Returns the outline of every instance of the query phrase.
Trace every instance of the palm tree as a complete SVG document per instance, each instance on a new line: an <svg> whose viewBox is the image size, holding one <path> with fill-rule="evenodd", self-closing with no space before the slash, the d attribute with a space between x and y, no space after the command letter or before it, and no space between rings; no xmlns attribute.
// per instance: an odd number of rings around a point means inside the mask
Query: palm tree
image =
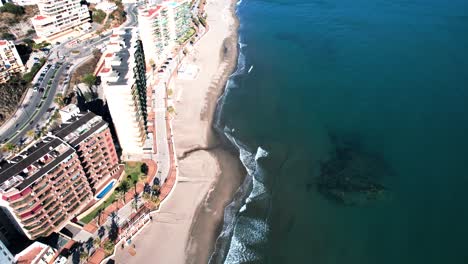
<svg viewBox="0 0 468 264"><path fill-rule="evenodd" d="M100 222L103 211L104 211L103 208L99 208L97 212L98 219L97 222L99 226L100 224Z"/></svg>
<svg viewBox="0 0 468 264"><path fill-rule="evenodd" d="M138 206L141 198L140 197L138 193L135 193L133 198L134 198L133 202L132 203L132 207L136 210L134 211L138 211Z"/></svg>
<svg viewBox="0 0 468 264"><path fill-rule="evenodd" d="M133 183L135 194L136 196L137 194L137 186L138 180L134 180Z"/></svg>
<svg viewBox="0 0 468 264"><path fill-rule="evenodd" d="M3 151L11 152L15 150L16 149L16 145L15 145L12 143L6 143L2 148Z"/></svg>
<svg viewBox="0 0 468 264"><path fill-rule="evenodd" d="M125 197L127 192L128 192L130 188L130 183L129 185L128 181L124 180L125 181L122 181L119 187L119 191L123 194L123 200L125 204L126 200Z"/></svg>
<svg viewBox="0 0 468 264"><path fill-rule="evenodd" d="M100 248L101 241L99 237L98 237L94 239L93 242L93 246L96 250L99 246Z"/></svg>
<svg viewBox="0 0 468 264"><path fill-rule="evenodd" d="M148 182L145 182L143 191L144 193L148 193L148 195L151 191L151 187Z"/></svg>
<svg viewBox="0 0 468 264"><path fill-rule="evenodd" d="M117 209L118 207L118 203L121 199L125 204L125 194L119 190L117 190L115 194L115 198L114 202L117 202Z"/></svg>
<svg viewBox="0 0 468 264"><path fill-rule="evenodd" d="M86 262L88 258L88 254L87 252L83 250L84 251L81 251L79 256L80 260L80 263L86 263Z"/></svg>
<svg viewBox="0 0 468 264"><path fill-rule="evenodd" d="M35 135L36 134L34 130L32 129L28 131L27 130L26 134L28 137L33 138Z"/></svg>

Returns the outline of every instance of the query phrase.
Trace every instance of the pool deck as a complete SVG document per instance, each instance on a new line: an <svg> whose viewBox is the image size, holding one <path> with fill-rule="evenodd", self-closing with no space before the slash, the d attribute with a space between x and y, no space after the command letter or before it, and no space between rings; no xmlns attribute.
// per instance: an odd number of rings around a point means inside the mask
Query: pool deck
<svg viewBox="0 0 468 264"><path fill-rule="evenodd" d="M84 229L89 232L94 233L98 229L100 225L104 224L105 219L107 219L110 214L115 211L121 208L126 204L131 203L134 193L133 187L126 195L126 202L124 205L123 201L117 201L112 204L105 209L101 216L101 223L98 224L96 219L92 220L91 222L84 226ZM143 160L148 166L148 176L145 182L152 183L152 181L156 175L157 167L156 163L152 160ZM93 204L89 206L87 212L92 206L92 210L93 210L102 203L94 207L98 201L103 201L108 197L105 197L99 200L92 200ZM143 190L144 186L144 182L140 181L137 185L136 191L140 194ZM111 194L113 192L107 192L106 196ZM104 186L109 183L111 179L109 179ZM119 184L114 184L113 188L114 187Z"/></svg>

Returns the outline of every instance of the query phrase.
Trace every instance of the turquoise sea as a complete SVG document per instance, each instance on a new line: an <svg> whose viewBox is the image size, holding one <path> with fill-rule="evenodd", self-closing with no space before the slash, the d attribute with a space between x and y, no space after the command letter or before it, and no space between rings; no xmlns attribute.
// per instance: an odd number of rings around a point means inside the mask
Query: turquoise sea
<svg viewBox="0 0 468 264"><path fill-rule="evenodd" d="M224 230L217 244L217 250L223 257L210 261L229 263L307 263L328 264L445 263L449 264L468 263L468 0L243 0L237 4L237 14L240 20L240 52L237 70L229 81L225 95L220 101L218 126L240 150L240 157L249 172L243 191L244 197L227 209ZM325 168L339 167L333 159L344 160L345 168L338 177L336 171L325 174ZM350 183L367 174L361 189ZM372 185L380 191L368 191Z"/></svg>

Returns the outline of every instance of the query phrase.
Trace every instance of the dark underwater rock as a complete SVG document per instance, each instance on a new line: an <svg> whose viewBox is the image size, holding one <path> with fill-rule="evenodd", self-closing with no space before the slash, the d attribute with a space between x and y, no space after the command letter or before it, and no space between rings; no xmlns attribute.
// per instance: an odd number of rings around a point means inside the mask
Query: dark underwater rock
<svg viewBox="0 0 468 264"><path fill-rule="evenodd" d="M358 205L366 203L370 201L379 200L385 197L387 191L386 187L379 183L379 179L384 175L390 175L391 171L386 162L379 156L363 152L358 148L354 148L348 145L337 146L333 154L330 159L320 165L320 172L317 183L317 189L323 196L332 201L345 205Z"/></svg>

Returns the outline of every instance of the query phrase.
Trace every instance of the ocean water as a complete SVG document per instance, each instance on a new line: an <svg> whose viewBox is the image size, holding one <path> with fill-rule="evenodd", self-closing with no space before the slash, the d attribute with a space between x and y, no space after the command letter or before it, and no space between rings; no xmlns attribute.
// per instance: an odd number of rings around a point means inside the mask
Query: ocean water
<svg viewBox="0 0 468 264"><path fill-rule="evenodd" d="M240 19L240 52L238 68L227 85L227 90L219 105L219 119L217 125L240 150L240 157L249 174L243 189L244 199L237 200L230 209L217 249L224 257L211 262L238 263L346 263L350 264L421 263L468 263L468 50L468 0L243 0L238 3L237 14ZM352 156L341 175L326 172L326 168L339 166L331 162ZM346 185L366 174L368 186L356 191L357 185ZM336 176L342 180L336 192L323 192L330 189ZM383 187L381 192L369 191L369 186Z"/></svg>

